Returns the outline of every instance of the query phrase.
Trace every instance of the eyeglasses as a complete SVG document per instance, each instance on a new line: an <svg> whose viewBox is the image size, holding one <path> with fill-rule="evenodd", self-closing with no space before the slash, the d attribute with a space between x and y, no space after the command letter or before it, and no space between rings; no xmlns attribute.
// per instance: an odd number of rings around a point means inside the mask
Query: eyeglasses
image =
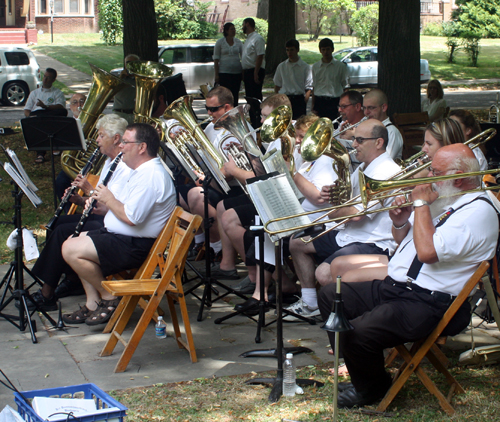
<svg viewBox="0 0 500 422"><path fill-rule="evenodd" d="M205 105L205 107L208 113L209 112L214 113L218 111L221 108L225 106L223 105L216 106L214 107L210 107Z"/></svg>
<svg viewBox="0 0 500 422"><path fill-rule="evenodd" d="M429 172L434 176L440 176L452 171L459 171L456 169L450 169L441 171L437 170L432 167L429 167Z"/></svg>
<svg viewBox="0 0 500 422"><path fill-rule="evenodd" d="M85 102L85 100L83 99L79 100L75 100L71 101L70 105L71 103L71 105L84 104Z"/></svg>
<svg viewBox="0 0 500 422"><path fill-rule="evenodd" d="M338 105L338 107L336 108L343 110L345 110L347 107L352 106L354 105L350 103L349 104L343 105Z"/></svg>
<svg viewBox="0 0 500 422"><path fill-rule="evenodd" d="M363 108L366 110L370 111L374 111L376 109L381 107L381 105L377 106L364 106Z"/></svg>
<svg viewBox="0 0 500 422"><path fill-rule="evenodd" d="M122 140L121 139L120 144L124 145L129 144L140 144L144 142L134 141L126 141Z"/></svg>
<svg viewBox="0 0 500 422"><path fill-rule="evenodd" d="M356 141L357 143L361 145L364 141L369 140L375 140L379 138L373 137L369 137L371 138L365 137L354 137L354 135L351 139L353 140L351 141Z"/></svg>

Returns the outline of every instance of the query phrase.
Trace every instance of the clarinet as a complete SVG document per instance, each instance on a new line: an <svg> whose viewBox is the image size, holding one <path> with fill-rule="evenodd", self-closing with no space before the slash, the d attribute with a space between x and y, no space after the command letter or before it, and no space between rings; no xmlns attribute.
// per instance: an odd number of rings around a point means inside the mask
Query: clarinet
<svg viewBox="0 0 500 422"><path fill-rule="evenodd" d="M81 218L76 227L74 233L71 237L77 237L81 232L89 217L91 212L95 206L96 200L95 198L91 198L89 205L83 212ZM104 179L102 183L106 187L112 177L114 172L122 157L123 153L121 151L117 156L111 165L109 170Z"/></svg>
<svg viewBox="0 0 500 422"><path fill-rule="evenodd" d="M56 225L57 221L70 198L74 194L78 188L77 186L71 186L70 190L67 193L62 199L59 206L56 210L54 215L47 225L45 227L47 230L52 231ZM99 147L93 153L84 167L80 173L84 177L89 173L100 154Z"/></svg>

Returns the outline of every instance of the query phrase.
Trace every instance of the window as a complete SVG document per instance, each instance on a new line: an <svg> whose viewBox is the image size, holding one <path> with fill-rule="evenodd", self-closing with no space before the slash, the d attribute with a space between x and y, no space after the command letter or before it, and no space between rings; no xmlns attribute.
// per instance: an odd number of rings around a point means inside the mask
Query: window
<svg viewBox="0 0 500 422"><path fill-rule="evenodd" d="M94 12L93 7L93 0L53 0L54 9L54 13L58 16L62 16L66 15L68 16L83 15L93 15ZM50 15L50 0L36 0L36 16L45 15Z"/></svg>
<svg viewBox="0 0 500 422"><path fill-rule="evenodd" d="M186 63L187 61L187 48L176 48L174 49L166 49L162 54L160 58L164 60L164 64L168 65L180 63Z"/></svg>
<svg viewBox="0 0 500 422"><path fill-rule="evenodd" d="M27 54L23 52L5 52L5 56L7 60L8 65L16 66L23 65L28 65L31 63Z"/></svg>
<svg viewBox="0 0 500 422"><path fill-rule="evenodd" d="M213 62L213 55L214 47L200 47L198 48L192 48L191 51L191 62L202 63L208 63Z"/></svg>

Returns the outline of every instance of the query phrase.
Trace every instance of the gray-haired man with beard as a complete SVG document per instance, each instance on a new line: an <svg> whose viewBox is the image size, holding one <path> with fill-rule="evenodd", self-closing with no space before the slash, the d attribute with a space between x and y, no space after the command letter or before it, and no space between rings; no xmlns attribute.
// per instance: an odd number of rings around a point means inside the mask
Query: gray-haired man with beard
<svg viewBox="0 0 500 422"><path fill-rule="evenodd" d="M355 283L342 283L342 291L347 317L354 326L354 330L341 334L341 350L353 384L343 385L338 401L340 407L364 406L375 402L385 395L391 384L391 376L385 371L383 349L423 338L433 330L448 308L480 263L493 257L498 235L498 220L496 211L483 192L460 193L480 186L480 177L472 177L416 186L412 192L413 207L400 208L389 212L393 225L392 233L400 246L389 263L388 276L383 280ZM435 176L478 171L479 165L471 149L461 144L453 144L442 148L435 154L428 176ZM470 317L470 307L467 301L459 310L447 329L448 336L456 334L466 327ZM330 312L336 285L327 285L320 292L319 305L323 318L327 318ZM395 199L395 205L402 205L407 201L403 196Z"/></svg>

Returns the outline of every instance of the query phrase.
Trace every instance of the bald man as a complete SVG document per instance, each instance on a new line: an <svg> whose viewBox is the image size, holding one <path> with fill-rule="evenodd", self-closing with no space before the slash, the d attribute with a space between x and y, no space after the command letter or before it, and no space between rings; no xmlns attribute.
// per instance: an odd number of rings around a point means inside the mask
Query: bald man
<svg viewBox="0 0 500 422"><path fill-rule="evenodd" d="M340 348L353 384L342 383L338 401L339 406L347 408L372 404L384 396L391 385L391 376L385 371L383 350L388 347L418 340L427 336L436 326L452 302L482 261L491 259L495 252L499 227L497 213L484 192L463 193L480 186L481 180L479 176L438 182L416 186L411 195L413 207L400 208L389 212L392 223L392 233L399 247L389 263L388 276L383 280L341 284L345 313L355 329L341 334ZM454 144L441 148L434 157L428 176L470 172L479 170L479 165L471 149L461 144ZM467 326L470 319L470 306L467 300L446 329L446 335L456 335ZM335 285L324 286L320 293L319 304L323 318L327 318L330 313L335 291ZM406 202L406 197L399 197L393 202L399 206ZM329 333L330 341L334 342L334 336ZM417 256L420 265L415 266Z"/></svg>
<svg viewBox="0 0 500 422"><path fill-rule="evenodd" d="M305 243L299 238L290 240L290 251L292 255L297 275L302 288L302 299L287 309L292 312L307 317L316 317L320 315L318 307L316 291L316 279L323 285L333 283L329 265L338 256L356 254L382 254L389 255L393 253L396 246L391 234L391 222L387 212L383 212L354 218L346 225L344 230L330 232L309 243ZM353 145L356 151L356 159L362 163L351 177L353 197L360 193L359 179L359 171L374 179L387 179L399 171L399 166L394 162L386 151L388 140L387 128L380 122L374 119L361 123L355 130ZM364 210L361 204L338 209L332 213L330 217L339 217L355 214ZM327 186L322 188L322 194L328 201L331 187ZM373 206L374 210L383 205L378 203ZM289 315L284 320L291 320L295 318ZM316 269L316 262L321 263Z"/></svg>

